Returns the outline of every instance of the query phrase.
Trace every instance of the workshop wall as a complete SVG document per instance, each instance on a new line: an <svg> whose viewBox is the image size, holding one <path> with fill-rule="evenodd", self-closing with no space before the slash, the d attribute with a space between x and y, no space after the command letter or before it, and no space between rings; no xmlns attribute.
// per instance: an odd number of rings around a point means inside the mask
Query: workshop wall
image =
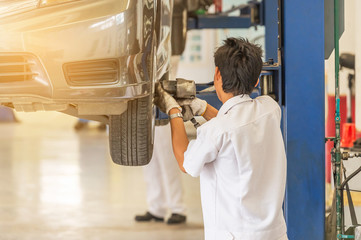
<svg viewBox="0 0 361 240"><path fill-rule="evenodd" d="M359 1L355 1L356 3L355 8L354 6L355 22L356 26L355 31L356 38L355 39L355 43L359 43L355 45L356 61L356 66L355 66L357 74L356 75L356 106L356 129L361 132L361 77L360 73L361 69L361 22L361 14L360 16L359 12L361 9L361 2Z"/></svg>

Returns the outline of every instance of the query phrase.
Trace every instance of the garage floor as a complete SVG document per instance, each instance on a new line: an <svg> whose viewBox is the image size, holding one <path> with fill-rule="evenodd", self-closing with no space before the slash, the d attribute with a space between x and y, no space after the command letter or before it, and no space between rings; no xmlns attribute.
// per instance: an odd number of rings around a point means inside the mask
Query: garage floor
<svg viewBox="0 0 361 240"><path fill-rule="evenodd" d="M22 123L0 123L0 240L7 240L46 240L99 239L104 240L121 239L130 240L137 239L158 240L203 239L203 228L199 189L199 181L184 174L182 178L188 219L187 223L179 226L168 226L163 223L149 223L143 224L134 222L134 215L145 212L146 208L145 195L145 184L143 178L143 171L141 167L121 167L112 163L108 151L107 133L96 130L96 123L91 123L88 129L77 133L72 129L77 119L58 113L36 113L16 114Z"/></svg>

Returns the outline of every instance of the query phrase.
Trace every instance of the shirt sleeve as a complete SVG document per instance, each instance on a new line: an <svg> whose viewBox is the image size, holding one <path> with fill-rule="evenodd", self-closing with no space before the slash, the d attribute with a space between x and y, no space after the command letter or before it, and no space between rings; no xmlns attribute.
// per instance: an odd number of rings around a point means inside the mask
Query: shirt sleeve
<svg viewBox="0 0 361 240"><path fill-rule="evenodd" d="M186 151L184 155L184 161L183 166L188 174L194 177L198 177L203 169L204 165L213 161L216 160L218 154L218 150L215 145L214 141L212 139L203 129L199 128L197 132L197 139L190 142Z"/></svg>

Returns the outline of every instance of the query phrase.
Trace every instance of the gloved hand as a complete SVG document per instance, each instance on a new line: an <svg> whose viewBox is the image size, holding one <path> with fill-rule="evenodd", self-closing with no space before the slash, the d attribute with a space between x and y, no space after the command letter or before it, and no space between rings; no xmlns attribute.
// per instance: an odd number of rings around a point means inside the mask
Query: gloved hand
<svg viewBox="0 0 361 240"><path fill-rule="evenodd" d="M189 106L191 109L194 116L201 116L205 113L207 106L207 102L198 98L193 98L195 99L190 99L180 100L178 101L179 105L183 107L185 106Z"/></svg>
<svg viewBox="0 0 361 240"><path fill-rule="evenodd" d="M160 110L168 115L169 115L169 111L174 108L178 108L181 112L182 110L180 106L174 98L168 93L164 90L159 82L158 81L155 85L155 92L154 103Z"/></svg>
<svg viewBox="0 0 361 240"><path fill-rule="evenodd" d="M184 105L182 106L182 110L183 120L186 121L190 120L195 117L194 116L194 115L192 111L190 106L188 105Z"/></svg>

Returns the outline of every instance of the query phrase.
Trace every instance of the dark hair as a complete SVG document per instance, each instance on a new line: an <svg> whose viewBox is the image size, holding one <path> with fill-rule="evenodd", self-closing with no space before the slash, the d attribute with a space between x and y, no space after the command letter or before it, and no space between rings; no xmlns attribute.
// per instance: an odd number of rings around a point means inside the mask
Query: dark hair
<svg viewBox="0 0 361 240"><path fill-rule="evenodd" d="M262 69L262 50L260 46L255 44L250 43L247 39L241 38L227 38L222 46L217 49L214 55L215 64L219 69L222 77L223 89L226 93L232 93L233 95L250 94L254 88Z"/></svg>

